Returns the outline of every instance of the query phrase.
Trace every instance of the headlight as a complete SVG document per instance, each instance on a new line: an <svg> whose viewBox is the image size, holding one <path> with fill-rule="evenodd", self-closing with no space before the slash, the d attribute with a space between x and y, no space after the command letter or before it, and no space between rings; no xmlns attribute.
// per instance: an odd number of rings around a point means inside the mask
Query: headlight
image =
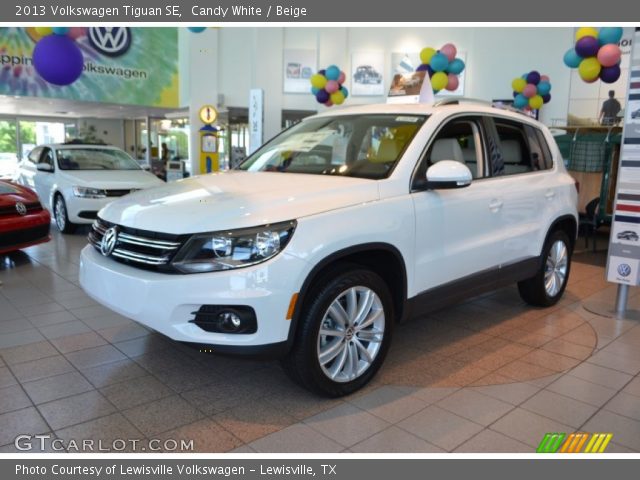
<svg viewBox="0 0 640 480"><path fill-rule="evenodd" d="M289 221L280 223L245 229L197 234L193 235L180 250L172 263L175 268L184 273L196 273L226 270L254 265L265 261L277 255L288 243L296 227L296 221Z"/></svg>
<svg viewBox="0 0 640 480"><path fill-rule="evenodd" d="M87 187L75 186L73 188L73 192L76 197L97 199L106 198L106 191L103 189L91 188Z"/></svg>

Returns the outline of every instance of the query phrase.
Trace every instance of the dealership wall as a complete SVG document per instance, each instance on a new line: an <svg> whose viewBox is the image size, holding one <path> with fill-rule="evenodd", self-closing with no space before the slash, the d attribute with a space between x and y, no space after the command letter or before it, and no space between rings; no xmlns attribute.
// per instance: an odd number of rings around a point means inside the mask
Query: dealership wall
<svg viewBox="0 0 640 480"><path fill-rule="evenodd" d="M390 82L392 52L414 53L425 46L438 47L447 42L453 42L467 57L465 96L487 100L511 97L511 79L529 70L537 69L551 77L553 100L543 108L541 119L550 126L555 119L566 120L570 85L570 71L562 62L563 53L572 45L573 29L569 27L547 28L508 28L486 27L456 28L404 27L322 28L296 27L278 28L224 28L216 30L218 47L217 91L224 96L225 106L248 107L248 93L251 88L263 88L265 92L265 139L280 131L280 109L323 110L310 94L283 94L283 49L312 49L317 51L319 69L333 63L346 71L350 70L352 52L385 51L385 90ZM385 96L353 97L348 100L347 105L384 102Z"/></svg>

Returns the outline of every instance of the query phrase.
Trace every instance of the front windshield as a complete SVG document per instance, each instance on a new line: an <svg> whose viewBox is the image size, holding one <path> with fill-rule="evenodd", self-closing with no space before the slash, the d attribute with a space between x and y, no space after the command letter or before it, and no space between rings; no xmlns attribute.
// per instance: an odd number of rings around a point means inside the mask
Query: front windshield
<svg viewBox="0 0 640 480"><path fill-rule="evenodd" d="M303 121L276 137L259 149L239 166L239 170L313 174L339 175L373 179L381 179L387 177L427 117L423 115L401 115L380 114L376 115L350 115L316 118Z"/></svg>
<svg viewBox="0 0 640 480"><path fill-rule="evenodd" d="M117 149L99 148L72 148L67 149L61 148L56 151L58 165L61 170L140 170L139 164L123 151Z"/></svg>

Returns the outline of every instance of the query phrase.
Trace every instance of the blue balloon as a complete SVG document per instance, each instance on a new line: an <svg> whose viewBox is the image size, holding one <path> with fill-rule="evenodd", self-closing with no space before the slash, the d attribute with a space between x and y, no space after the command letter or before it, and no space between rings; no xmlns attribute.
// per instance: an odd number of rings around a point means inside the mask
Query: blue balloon
<svg viewBox="0 0 640 480"><path fill-rule="evenodd" d="M316 97L317 102L323 104L327 102L330 98L330 95L326 90L322 89L317 92Z"/></svg>
<svg viewBox="0 0 640 480"><path fill-rule="evenodd" d="M541 76L539 72L538 72L534 70L528 74L526 79L529 84L537 85L540 81Z"/></svg>
<svg viewBox="0 0 640 480"><path fill-rule="evenodd" d="M204 31L207 27L187 27L190 32L196 33L200 33Z"/></svg>
<svg viewBox="0 0 640 480"><path fill-rule="evenodd" d="M515 108L522 108L526 107L529 103L529 99L527 98L523 95L522 94L518 94L515 98L514 100L514 104L513 104Z"/></svg>
<svg viewBox="0 0 640 480"><path fill-rule="evenodd" d="M316 87L312 87L311 89L311 93L315 96L320 90L320 89Z"/></svg>
<svg viewBox="0 0 640 480"><path fill-rule="evenodd" d="M551 95L549 94L547 94L543 96L543 103L549 103L550 99L551 101Z"/></svg>
<svg viewBox="0 0 640 480"><path fill-rule="evenodd" d="M570 68L578 68L583 58L578 55L574 48L570 48L565 54L564 57L564 64Z"/></svg>
<svg viewBox="0 0 640 480"><path fill-rule="evenodd" d="M82 52L74 40L67 36L57 35L49 35L38 41L33 50L33 64L36 71L43 79L52 84L62 86L69 85L78 79L83 72L84 60Z"/></svg>
<svg viewBox="0 0 640 480"><path fill-rule="evenodd" d="M325 76L328 80L333 80L337 81L340 75L340 69L335 65L331 65L326 69Z"/></svg>
<svg viewBox="0 0 640 480"><path fill-rule="evenodd" d="M623 28L619 27L603 27L599 29L598 39L600 46L607 44L615 44L619 43L622 38L623 34Z"/></svg>
<svg viewBox="0 0 640 480"><path fill-rule="evenodd" d="M460 74L464 69L465 65L464 61L458 58L456 58L449 63L447 71L456 75Z"/></svg>
<svg viewBox="0 0 640 480"><path fill-rule="evenodd" d="M349 92L347 88L343 86L340 89L340 90L343 94L346 100L347 97L348 99L349 93Z"/></svg>
<svg viewBox="0 0 640 480"><path fill-rule="evenodd" d="M426 64L421 64L416 68L416 72L424 71L428 71L429 66Z"/></svg>
<svg viewBox="0 0 640 480"><path fill-rule="evenodd" d="M434 71L437 72L445 71L449 65L449 62L447 56L441 53L435 53L432 57L429 64Z"/></svg>
<svg viewBox="0 0 640 480"><path fill-rule="evenodd" d="M69 27L52 27L52 30L54 34L59 35L67 35L70 29Z"/></svg>
<svg viewBox="0 0 640 480"><path fill-rule="evenodd" d="M541 81L537 86L538 94L543 97L549 93L551 89L551 84L548 82Z"/></svg>

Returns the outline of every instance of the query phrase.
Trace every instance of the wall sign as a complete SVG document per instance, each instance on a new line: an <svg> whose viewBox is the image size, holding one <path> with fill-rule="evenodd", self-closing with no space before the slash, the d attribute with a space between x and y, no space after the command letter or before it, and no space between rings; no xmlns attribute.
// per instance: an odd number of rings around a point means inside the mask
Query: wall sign
<svg viewBox="0 0 640 480"><path fill-rule="evenodd" d="M249 146L249 154L253 153L256 150L262 145L263 141L264 106L264 91L261 89L250 89L249 110L249 127L250 131Z"/></svg>
<svg viewBox="0 0 640 480"><path fill-rule="evenodd" d="M309 93L311 87L310 82L311 76L317 72L316 50L290 49L284 49L283 56L284 69L283 76L284 80L283 91L286 93Z"/></svg>

